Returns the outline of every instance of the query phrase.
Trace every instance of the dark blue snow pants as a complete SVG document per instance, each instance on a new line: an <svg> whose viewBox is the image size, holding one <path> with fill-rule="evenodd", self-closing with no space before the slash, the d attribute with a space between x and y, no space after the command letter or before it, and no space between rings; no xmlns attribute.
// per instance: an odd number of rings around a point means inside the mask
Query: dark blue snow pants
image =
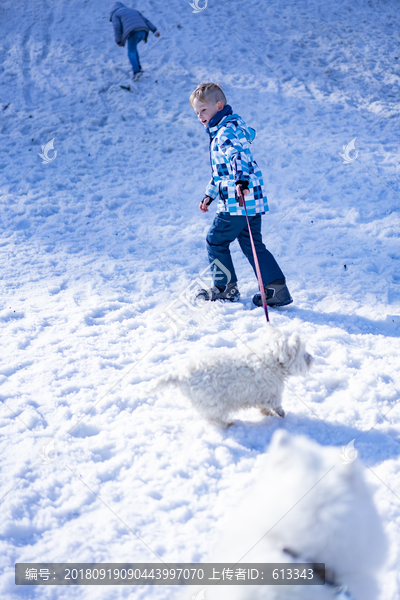
<svg viewBox="0 0 400 600"><path fill-rule="evenodd" d="M141 68L139 56L137 49L137 46L139 42L145 39L147 34L145 30L139 30L132 33L128 38L127 42L128 52L128 57L131 63L133 72L134 74L140 71Z"/></svg>
<svg viewBox="0 0 400 600"><path fill-rule="evenodd" d="M237 215L231 215L230 213L220 212L216 216L206 238L208 255L212 268L214 284L222 287L229 283L237 283L237 278L229 249L230 245L236 238L243 252L256 273L249 233L245 216ZM274 257L266 248L262 241L261 226L261 215L249 216L250 226L256 250L264 286L278 279L283 279L284 275ZM220 261L222 268L216 263L212 263L216 260Z"/></svg>

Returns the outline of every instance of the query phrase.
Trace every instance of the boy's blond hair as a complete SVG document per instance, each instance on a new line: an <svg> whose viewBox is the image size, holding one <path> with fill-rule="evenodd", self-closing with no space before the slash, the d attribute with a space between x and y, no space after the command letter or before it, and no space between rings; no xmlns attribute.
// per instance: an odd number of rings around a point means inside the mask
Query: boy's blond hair
<svg viewBox="0 0 400 600"><path fill-rule="evenodd" d="M219 101L223 102L224 106L225 106L227 102L224 93L219 85L214 83L202 83L193 91L189 98L190 104L193 108L193 103L195 99L196 99L203 103L213 103L215 104Z"/></svg>

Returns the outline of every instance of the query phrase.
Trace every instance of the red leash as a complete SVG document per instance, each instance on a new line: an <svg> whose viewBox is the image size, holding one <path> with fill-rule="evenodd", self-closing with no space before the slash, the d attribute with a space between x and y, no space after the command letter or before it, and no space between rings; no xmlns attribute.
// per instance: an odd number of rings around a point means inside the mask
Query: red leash
<svg viewBox="0 0 400 600"><path fill-rule="evenodd" d="M239 199L239 206L244 205L245 212L249 233L253 255L255 264L259 287L261 295L263 305L267 321L269 323L269 318L265 293L265 289L263 283L260 269L255 247L252 234L248 217L245 199L243 192L242 191L242 195Z"/></svg>

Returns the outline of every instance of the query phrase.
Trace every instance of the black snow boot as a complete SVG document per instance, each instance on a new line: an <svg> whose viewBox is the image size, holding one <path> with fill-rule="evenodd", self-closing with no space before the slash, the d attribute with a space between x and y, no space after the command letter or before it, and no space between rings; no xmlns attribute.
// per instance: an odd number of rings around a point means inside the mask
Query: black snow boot
<svg viewBox="0 0 400 600"><path fill-rule="evenodd" d="M293 302L292 298L287 287L284 279L278 279L269 284L265 286L265 290L267 305L271 307L278 307L285 306ZM253 303L257 306L262 306L262 299L260 293L253 296Z"/></svg>
<svg viewBox="0 0 400 600"><path fill-rule="evenodd" d="M240 295L236 282L225 286L214 286L209 289L200 289L195 297L195 301L212 301L221 300L235 302L239 301Z"/></svg>

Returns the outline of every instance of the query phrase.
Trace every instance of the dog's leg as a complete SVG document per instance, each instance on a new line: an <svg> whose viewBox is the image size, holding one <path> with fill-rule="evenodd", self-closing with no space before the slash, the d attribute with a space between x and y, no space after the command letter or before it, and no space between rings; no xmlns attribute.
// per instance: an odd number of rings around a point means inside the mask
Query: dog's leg
<svg viewBox="0 0 400 600"><path fill-rule="evenodd" d="M286 417L285 416L285 412L282 407L278 407L274 409L275 413L282 418Z"/></svg>
<svg viewBox="0 0 400 600"><path fill-rule="evenodd" d="M226 429L230 427L235 424L233 422L229 422L218 419L209 419L209 422L213 425L221 429Z"/></svg>
<svg viewBox="0 0 400 600"><path fill-rule="evenodd" d="M265 416L273 416L275 414L273 410L271 408L267 407L262 407L264 408L260 408L261 413Z"/></svg>

